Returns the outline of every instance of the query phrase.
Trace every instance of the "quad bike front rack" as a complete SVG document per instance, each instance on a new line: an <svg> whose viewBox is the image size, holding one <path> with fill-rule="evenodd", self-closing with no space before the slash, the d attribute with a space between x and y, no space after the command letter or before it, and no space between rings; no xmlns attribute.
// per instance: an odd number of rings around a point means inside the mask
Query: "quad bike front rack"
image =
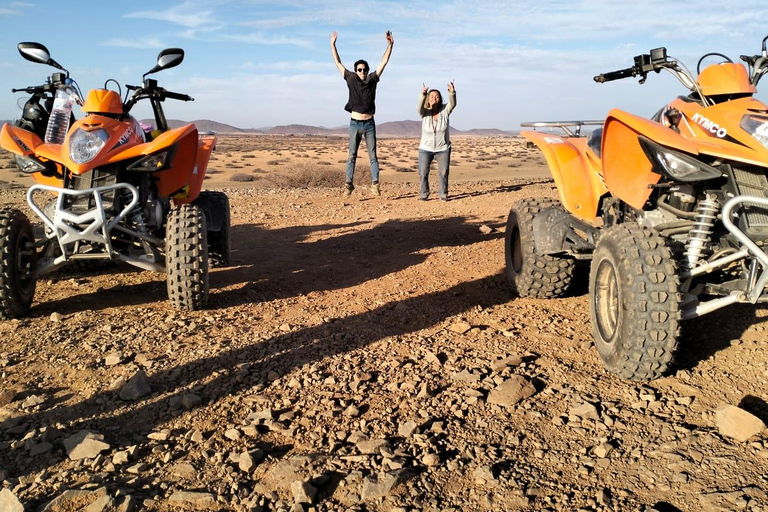
<svg viewBox="0 0 768 512"><path fill-rule="evenodd" d="M83 259L116 259L146 270L165 272L165 268L148 255L137 257L122 254L112 248L112 231L117 230L143 240L151 241L162 246L163 241L138 232L119 224L136 206L139 200L138 190L132 185L127 183L119 183L105 186L80 190L74 190L39 184L32 185L27 192L27 201L30 207L45 224L49 232L47 239L41 240L40 245L56 239L62 254L54 258L42 258L37 262L34 273L36 277L51 272L64 265L70 260ZM108 218L104 206L102 195L114 191L130 194L130 201L112 218ZM67 209L65 205L65 196L75 197L92 196L96 207L82 213L77 213ZM46 191L57 194L53 218L35 203L35 192ZM77 254L77 248L82 242L96 244L104 247L104 252L93 254Z"/></svg>

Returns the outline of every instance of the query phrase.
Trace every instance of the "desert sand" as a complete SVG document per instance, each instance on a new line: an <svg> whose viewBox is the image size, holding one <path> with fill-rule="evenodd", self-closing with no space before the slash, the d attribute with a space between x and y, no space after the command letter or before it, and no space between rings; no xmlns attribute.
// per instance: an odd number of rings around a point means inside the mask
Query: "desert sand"
<svg viewBox="0 0 768 512"><path fill-rule="evenodd" d="M768 442L765 429L741 441L720 429L722 405L738 406L765 420L768 416L768 342L766 305L730 307L685 325L680 352L671 375L652 382L628 382L606 373L592 344L584 268L572 295L555 301L514 298L504 275L504 224L511 204L524 198L557 195L540 155L517 138L455 138L449 202L417 200L416 139L380 139L382 197L376 198L362 185L348 199L341 198L346 138L221 136L205 186L227 192L232 203L232 265L211 271L211 304L201 312L182 313L168 307L164 276L120 266L86 272L62 271L41 280L28 318L0 322L0 505L18 500L30 511L58 499L45 510L103 510L370 511L689 511L768 510ZM8 155L0 155L0 206L20 208L32 217L24 202L25 178L14 170ZM358 185L367 181L364 151L359 161Z"/></svg>

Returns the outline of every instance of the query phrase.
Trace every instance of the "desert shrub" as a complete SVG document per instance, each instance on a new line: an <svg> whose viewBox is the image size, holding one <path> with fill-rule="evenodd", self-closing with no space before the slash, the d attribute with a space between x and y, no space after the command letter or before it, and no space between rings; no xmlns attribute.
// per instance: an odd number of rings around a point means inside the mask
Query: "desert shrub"
<svg viewBox="0 0 768 512"><path fill-rule="evenodd" d="M255 158L255 155L251 154L245 154L241 156L243 157L241 158L246 159L250 159Z"/></svg>
<svg viewBox="0 0 768 512"><path fill-rule="evenodd" d="M249 182L254 181L255 177L249 174L239 173L235 173L237 174L233 174L230 178L230 181L237 182Z"/></svg>
<svg viewBox="0 0 768 512"><path fill-rule="evenodd" d="M476 166L476 169L488 169L491 167L488 165L484 164L480 164Z"/></svg>
<svg viewBox="0 0 768 512"><path fill-rule="evenodd" d="M508 167L512 168L516 168L521 166L522 164L519 162L513 162L508 164Z"/></svg>
<svg viewBox="0 0 768 512"><path fill-rule="evenodd" d="M282 162L279 160L271 160L267 162L267 165L272 165L276 166L281 164Z"/></svg>
<svg viewBox="0 0 768 512"><path fill-rule="evenodd" d="M328 166L332 165L331 162L325 161L320 161L316 163L318 164L316 165Z"/></svg>
<svg viewBox="0 0 768 512"><path fill-rule="evenodd" d="M319 163L307 163L301 162L286 167L278 172L271 173L266 179L272 185L278 188L343 188L345 177L345 168L333 168L328 165L319 165ZM354 180L355 186L370 185L370 168L366 165L357 165Z"/></svg>

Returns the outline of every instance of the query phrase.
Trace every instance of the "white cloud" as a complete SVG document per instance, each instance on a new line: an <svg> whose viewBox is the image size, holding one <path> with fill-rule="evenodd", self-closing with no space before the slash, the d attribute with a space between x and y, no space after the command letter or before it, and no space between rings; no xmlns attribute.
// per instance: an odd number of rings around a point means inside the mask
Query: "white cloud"
<svg viewBox="0 0 768 512"><path fill-rule="evenodd" d="M213 12L209 10L200 10L195 2L185 2L181 4L166 10L158 10L134 12L123 16L127 18L141 18L167 22L176 25L191 29L204 30L210 30L219 28L223 25L213 17Z"/></svg>
<svg viewBox="0 0 768 512"><path fill-rule="evenodd" d="M153 38L120 39L114 38L101 43L102 46L108 46L125 48L146 49L160 49L168 47L161 40Z"/></svg>
<svg viewBox="0 0 768 512"><path fill-rule="evenodd" d="M227 41L259 45L265 45L269 46L276 45L285 45L296 46L306 48L311 48L316 44L310 40L280 35L273 35L261 33L252 33L248 34L223 34L215 38L220 41Z"/></svg>

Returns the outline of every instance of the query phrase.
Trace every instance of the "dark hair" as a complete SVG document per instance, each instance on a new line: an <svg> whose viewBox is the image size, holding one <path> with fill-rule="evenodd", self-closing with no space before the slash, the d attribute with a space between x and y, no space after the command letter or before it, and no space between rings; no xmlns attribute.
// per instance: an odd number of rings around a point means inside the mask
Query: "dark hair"
<svg viewBox="0 0 768 512"><path fill-rule="evenodd" d="M425 99L424 106L425 109L430 110L429 99L429 95L433 92L437 92L439 97L439 103L437 104L438 110L441 106L442 108L443 102L442 95L440 91L436 89L432 89L428 91L428 92Z"/></svg>
<svg viewBox="0 0 768 512"><path fill-rule="evenodd" d="M369 65L366 60L361 59L357 61L356 61L354 65L354 69L356 73L357 69L357 68L359 64L363 64L365 67L366 71L369 71L370 69Z"/></svg>

